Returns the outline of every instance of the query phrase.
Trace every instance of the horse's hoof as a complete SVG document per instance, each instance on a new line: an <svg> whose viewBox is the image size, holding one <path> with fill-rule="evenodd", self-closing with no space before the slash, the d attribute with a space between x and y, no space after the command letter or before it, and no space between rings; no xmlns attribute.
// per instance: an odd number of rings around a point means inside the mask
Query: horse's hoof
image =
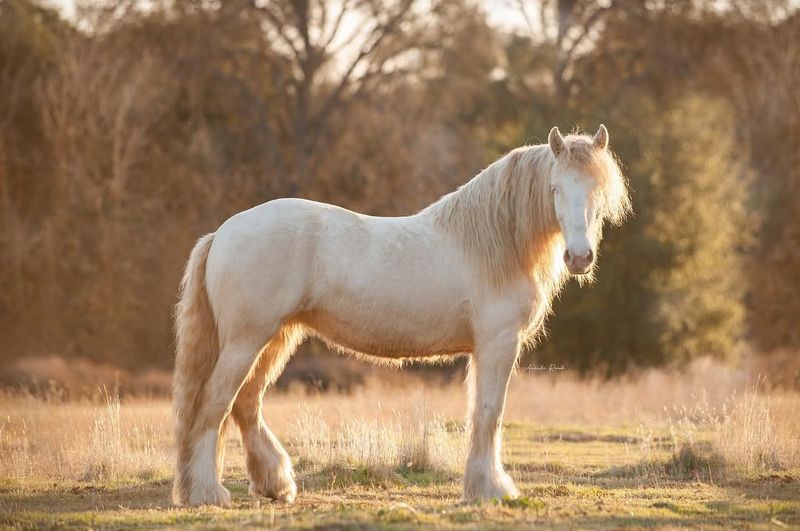
<svg viewBox="0 0 800 531"><path fill-rule="evenodd" d="M502 473L491 475L478 482L467 482L465 485L464 502L471 503L495 499L514 499L520 496L519 492L510 476L503 471Z"/></svg>
<svg viewBox="0 0 800 531"><path fill-rule="evenodd" d="M508 491L500 489L488 489L488 490L478 493L465 494L463 500L465 504L477 503L494 500L512 500L519 497L519 492L515 489L511 491Z"/></svg>
<svg viewBox="0 0 800 531"><path fill-rule="evenodd" d="M494 500L512 500L519 497L519 492L515 489L511 490L492 488L476 493L465 494L463 501L466 503L476 503Z"/></svg>
<svg viewBox="0 0 800 531"><path fill-rule="evenodd" d="M214 485L204 488L196 488L192 493L189 498L187 505L191 506L212 505L223 507L229 507L231 503L231 493L220 482Z"/></svg>
<svg viewBox="0 0 800 531"><path fill-rule="evenodd" d="M281 502L293 503L297 494L297 488L295 482L289 478L272 485L261 485L251 482L250 489L251 495L262 496L266 498Z"/></svg>
<svg viewBox="0 0 800 531"><path fill-rule="evenodd" d="M283 503L291 504L295 501L296 497L296 487L290 491L283 494L277 497L276 496L276 501L285 502Z"/></svg>

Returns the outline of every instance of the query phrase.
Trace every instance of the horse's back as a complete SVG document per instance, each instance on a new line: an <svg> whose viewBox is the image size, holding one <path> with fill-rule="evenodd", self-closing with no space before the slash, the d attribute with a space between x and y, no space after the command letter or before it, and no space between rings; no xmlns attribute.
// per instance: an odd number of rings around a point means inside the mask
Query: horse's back
<svg viewBox="0 0 800 531"><path fill-rule="evenodd" d="M366 221L369 217L335 206L302 199L287 198L273 200L234 215L222 224L216 232L208 259L206 278L213 309L218 319L254 320L253 324L298 312L317 296L316 291L326 274L339 269L351 272L368 250L369 242L374 242L375 236L371 234Z"/></svg>

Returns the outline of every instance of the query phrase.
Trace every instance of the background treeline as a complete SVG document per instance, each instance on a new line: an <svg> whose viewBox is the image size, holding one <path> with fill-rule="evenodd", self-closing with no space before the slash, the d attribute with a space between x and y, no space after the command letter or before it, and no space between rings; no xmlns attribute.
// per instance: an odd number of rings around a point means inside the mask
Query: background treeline
<svg viewBox="0 0 800 531"><path fill-rule="evenodd" d="M703 355L733 359L742 349L795 356L800 348L800 15L790 0L606 0L534 0L513 2L520 24L489 26L486 13L496 4L459 0L371 0L191 1L116 2L79 10L69 23L35 1L0 1L0 333L2 361L45 354L107 361L128 368L172 366L171 311L181 270L193 241L236 212L279 196L299 196L338 204L370 214L393 215L414 212L469 178L495 157L516 145L543 140L553 123L566 130L606 123L632 186L635 215L624 227L608 230L597 284L581 289L572 284L556 306L548 336L529 359L610 375L638 367L681 364Z"/></svg>

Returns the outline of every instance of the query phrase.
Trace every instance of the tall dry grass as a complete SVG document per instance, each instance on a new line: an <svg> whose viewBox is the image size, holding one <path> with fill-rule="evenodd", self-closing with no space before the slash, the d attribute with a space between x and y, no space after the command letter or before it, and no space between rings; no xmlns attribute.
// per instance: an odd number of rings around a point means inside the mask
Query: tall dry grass
<svg viewBox="0 0 800 531"><path fill-rule="evenodd" d="M165 401L139 401L122 404L116 396L107 396L100 402L79 401L73 402L48 401L28 396L7 395L0 397L0 479L23 480L126 481L167 477L171 473L172 456L170 408Z"/></svg>
<svg viewBox="0 0 800 531"><path fill-rule="evenodd" d="M779 470L784 469L800 469L800 396L796 393L776 393L768 396L756 386L743 394L732 396L722 413L716 426L716 443L720 452L726 461L744 471Z"/></svg>
<svg viewBox="0 0 800 531"><path fill-rule="evenodd" d="M711 449L731 472L746 474L772 470L800 469L800 392L771 391L738 372L710 365L695 367L687 373L650 372L637 378L615 382L583 381L563 373L519 374L514 378L509 393L506 419L549 429L576 428L586 431L614 428L637 434L639 459L646 463L663 454L652 450L667 441L672 445L676 463L691 466L689 462L700 449ZM295 391L287 394L267 393L264 417L294 456L298 469L361 468L375 472L405 470L456 473L462 469L466 446L463 422L466 404L464 389L459 385L436 386L410 380L405 386L370 385L350 395L320 394ZM171 408L167 400L121 400L111 395L101 400L63 401L8 394L0 396L0 480L129 481L170 477L173 459ZM241 469L243 460L232 429L227 463Z"/></svg>
<svg viewBox="0 0 800 531"><path fill-rule="evenodd" d="M292 431L291 446L293 453L306 463L311 463L323 469L362 468L377 476L384 471L408 470L419 472L428 471L450 473L457 472L463 463L466 449L466 438L462 424L447 421L440 415L429 410L424 401L407 408L393 409L383 413L381 417L368 419L343 415L333 427L320 412L306 409L299 414Z"/></svg>
<svg viewBox="0 0 800 531"><path fill-rule="evenodd" d="M735 395L724 409L715 427L717 447L726 461L746 471L779 468L780 463L778 443L770 400L759 395L758 389L754 388L741 397ZM792 456L785 456L787 463Z"/></svg>
<svg viewBox="0 0 800 531"><path fill-rule="evenodd" d="M667 472L685 475L708 477L714 474L727 476L746 475L775 471L800 469L800 419L797 414L800 409L800 394L781 392L765 394L760 382L739 392L734 392L718 406L710 404L704 396L693 404L665 409L664 423L668 431L668 440L672 448L673 459L667 466ZM640 449L645 464L652 465L659 441L657 434L659 421L655 418L648 423L639 425ZM663 471L644 466L648 473Z"/></svg>

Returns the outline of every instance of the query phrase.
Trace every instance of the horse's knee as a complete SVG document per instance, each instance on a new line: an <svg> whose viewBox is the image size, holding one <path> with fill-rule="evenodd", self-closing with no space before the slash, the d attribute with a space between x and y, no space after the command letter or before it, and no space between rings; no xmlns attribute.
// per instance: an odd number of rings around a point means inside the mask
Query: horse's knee
<svg viewBox="0 0 800 531"><path fill-rule="evenodd" d="M221 432L232 403L232 398L216 396L211 400L206 400L199 409L197 416L197 423L196 427L199 432L205 432L211 430Z"/></svg>
<svg viewBox="0 0 800 531"><path fill-rule="evenodd" d="M205 394L202 403L202 414L197 417L203 421L202 427L209 428L220 425L223 420L233 408L236 399L255 363L259 350L256 343L250 342L246 344L227 347L222 350L212 373L205 385Z"/></svg>

